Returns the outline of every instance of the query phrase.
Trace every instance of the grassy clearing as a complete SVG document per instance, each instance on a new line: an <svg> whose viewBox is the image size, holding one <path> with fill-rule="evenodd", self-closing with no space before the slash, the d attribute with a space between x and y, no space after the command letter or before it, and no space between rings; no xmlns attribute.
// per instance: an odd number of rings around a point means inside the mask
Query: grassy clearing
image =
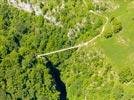
<svg viewBox="0 0 134 100"><path fill-rule="evenodd" d="M134 56L133 54L134 52L134 35L133 37L134 29L133 31L134 25L134 12L133 14L134 9L132 5L130 7L130 1L129 3L125 2L124 3L120 3L120 8L115 11L112 11L114 12L108 14L110 18L111 17L116 17L121 21L123 28L123 30L116 35L115 34L112 38L106 39L104 38L99 40L97 43L102 48L106 54L109 59L110 57L110 59L115 66L117 66L114 68L118 71L126 67L126 66L128 67L132 66L134 59L133 60Z"/></svg>

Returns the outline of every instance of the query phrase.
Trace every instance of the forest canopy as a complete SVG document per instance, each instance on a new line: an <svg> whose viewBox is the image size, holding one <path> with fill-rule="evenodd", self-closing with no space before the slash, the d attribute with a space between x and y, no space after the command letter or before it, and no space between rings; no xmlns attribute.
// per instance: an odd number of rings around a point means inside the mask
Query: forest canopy
<svg viewBox="0 0 134 100"><path fill-rule="evenodd" d="M134 18L129 18L133 10L130 6L128 8L124 7L134 3L133 0L127 0L122 2L121 0L101 0L97 2L98 0L40 0L21 0L20 2L26 4L30 4L34 10L34 6L39 11L38 13L33 10L29 13L28 11L15 6L12 4L8 4L6 0L4 2L0 0L0 99L5 100L77 100L94 100L95 97L98 100L130 100L134 99L133 65L133 54L129 54L130 56L119 55L119 57L123 59L123 57L130 59L131 63L120 64L120 60L117 53L122 54L129 53L124 51L128 48L133 51L133 42L129 48L129 41L131 41L132 36L129 36L126 32L134 33L130 30L128 31L126 26L124 26L128 24L122 17L120 13L126 13L130 15L124 18L131 20ZM70 49L70 50L39 58L37 58L37 55L59 50L81 44L94 39L100 35L101 36L92 43L83 47L76 49ZM16 4L20 4L18 0ZM117 50L113 49L115 48L120 48ZM90 11L95 12L95 14L90 12ZM125 35L122 33L126 33L127 35ZM119 63L116 66L116 62ZM121 6L119 9L118 5ZM128 37L131 39L126 39ZM40 9L42 12L41 14Z"/></svg>

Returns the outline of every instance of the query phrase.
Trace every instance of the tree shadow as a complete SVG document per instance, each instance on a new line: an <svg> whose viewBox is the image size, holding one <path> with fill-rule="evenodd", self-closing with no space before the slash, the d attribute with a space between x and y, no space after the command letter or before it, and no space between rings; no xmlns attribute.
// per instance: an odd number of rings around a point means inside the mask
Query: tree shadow
<svg viewBox="0 0 134 100"><path fill-rule="evenodd" d="M51 74L53 79L54 79L56 85L56 89L60 92L60 100L67 100L67 99L66 95L67 97L66 87L62 80L60 78L60 72L57 68L56 70L56 66L54 65L53 64L47 57L45 57L47 61L46 66L46 67L50 69L50 74Z"/></svg>

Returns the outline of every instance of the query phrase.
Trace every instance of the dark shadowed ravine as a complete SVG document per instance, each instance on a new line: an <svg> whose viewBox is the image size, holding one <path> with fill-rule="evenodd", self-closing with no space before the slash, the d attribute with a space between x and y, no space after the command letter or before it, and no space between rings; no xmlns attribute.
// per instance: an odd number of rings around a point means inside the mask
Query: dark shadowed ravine
<svg viewBox="0 0 134 100"><path fill-rule="evenodd" d="M60 71L55 67L57 66L53 65L53 63L47 58L46 57L47 63L46 64L47 68L51 69L50 70L50 74L51 74L53 79L54 79L56 85L56 89L60 92L60 100L67 100L67 96L66 87L62 80L61 81L60 75Z"/></svg>

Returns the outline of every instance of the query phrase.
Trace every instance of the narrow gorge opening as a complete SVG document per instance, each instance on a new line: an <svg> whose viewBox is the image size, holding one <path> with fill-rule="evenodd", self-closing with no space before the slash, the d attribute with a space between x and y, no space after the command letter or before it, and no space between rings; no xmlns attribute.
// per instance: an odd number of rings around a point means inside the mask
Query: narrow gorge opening
<svg viewBox="0 0 134 100"><path fill-rule="evenodd" d="M50 74L51 74L53 79L54 79L56 85L56 89L60 92L60 100L67 100L67 96L66 87L64 83L61 79L60 76L60 71L55 67L57 66L53 65L53 63L46 57L47 62L46 65L47 68L50 69Z"/></svg>

